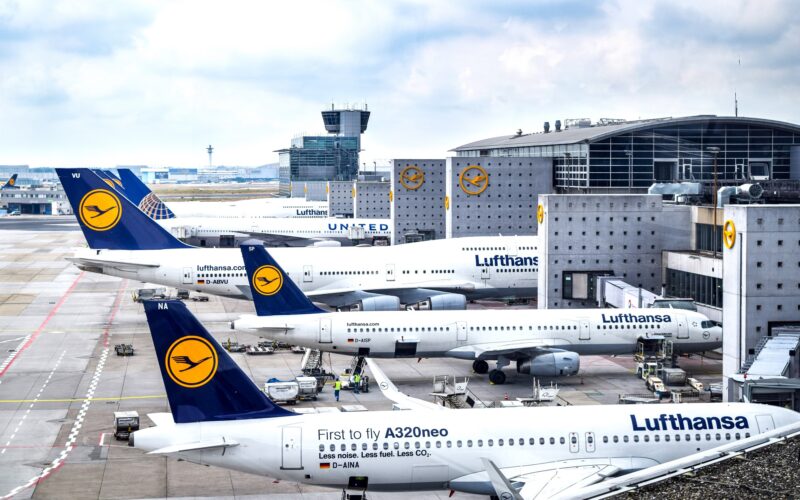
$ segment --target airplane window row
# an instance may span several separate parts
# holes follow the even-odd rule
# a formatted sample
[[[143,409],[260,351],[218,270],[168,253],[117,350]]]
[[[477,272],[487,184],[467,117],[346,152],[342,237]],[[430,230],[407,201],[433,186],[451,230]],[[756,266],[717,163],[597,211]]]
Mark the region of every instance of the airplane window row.
[[[197,279],[204,278],[211,278],[234,277],[245,277],[247,273],[207,273],[197,274]]]
[[[431,270],[430,273],[433,274],[454,274],[456,270]],[[412,270],[404,270],[403,269],[402,274],[412,274]],[[414,270],[413,273],[415,274],[419,274],[419,270]],[[427,273],[427,270],[422,270],[422,273],[425,274]]]
[[[465,247],[467,248],[462,248],[462,251],[506,251],[506,247]]]
[[[663,436],[663,442],[669,442],[674,439],[675,442],[680,442],[681,440],[692,441],[692,434],[686,433],[683,439],[681,433],[676,433],[672,436],[666,432]],[[697,433],[693,436],[695,441],[700,441],[704,440],[708,441],[712,440],[712,434],[708,433],[704,435]],[[640,435],[634,435],[632,439],[625,434],[621,439],[622,442],[627,443],[631,441],[638,443],[640,440]],[[735,434],[727,433],[724,434],[724,440],[729,441],[733,438],[735,440],[741,439],[741,434],[737,431]],[[720,433],[714,433],[713,439],[717,441],[723,440],[723,435]],[[662,435],[653,433],[653,441],[660,442]],[[620,443],[620,437],[615,435],[610,437],[613,443]],[[651,434],[644,434],[642,438],[644,442],[650,442],[650,438]],[[603,443],[609,443],[609,436],[603,436]],[[750,438],[750,433],[746,432],[744,438]]]
[[[348,328],[347,333],[362,333],[403,332],[429,332],[433,331],[449,332],[451,327],[402,327],[404,328],[396,327],[380,327],[376,328]]]
[[[414,442],[413,447],[417,449],[464,447],[470,448],[475,447],[512,446],[536,445],[537,439],[531,436],[527,441],[523,438],[494,439],[460,440]],[[653,442],[661,442],[663,437],[663,442],[700,441],[723,441],[739,440],[743,437],[739,432],[733,434],[729,433],[722,434],[718,433],[694,434],[686,433],[683,438],[681,434],[652,434]],[[362,442],[360,447],[362,451],[367,451],[370,447],[373,451],[394,449],[398,451],[401,447],[400,441],[391,442],[385,441],[380,444],[376,442],[368,443]],[[603,436],[603,443],[640,442],[640,436],[636,435],[631,437],[624,434],[621,438],[615,434],[614,436]],[[566,437],[538,437],[538,445],[567,445]],[[404,441],[401,448],[409,450],[412,446],[410,441]],[[651,434],[645,434],[641,436],[642,442],[650,442]],[[589,434],[585,438],[590,446],[594,444],[593,435]],[[339,451],[343,452],[347,451],[348,445],[342,442],[339,446]],[[571,445],[578,445],[578,437],[574,434],[571,438]],[[337,444],[331,444],[327,446],[330,452],[336,452]],[[351,451],[357,451],[359,447],[354,441],[349,447]],[[325,452],[325,444],[319,444],[319,452]],[[746,432],[743,438],[750,438],[750,433]]]
[[[625,324],[621,325],[597,325],[596,329],[642,329],[649,329],[647,330],[656,329],[661,329],[663,325],[659,324]]]
[[[523,331],[525,327],[521,326],[480,326],[469,326],[470,331],[517,331],[515,330]],[[576,330],[579,328],[575,325],[537,325],[536,330]],[[529,325],[527,330],[532,331],[533,330],[533,326]]]
[[[531,268],[514,268],[508,269],[498,268],[495,272],[502,273],[524,273],[522,272],[528,273],[535,272],[538,270]]]
[[[374,270],[372,271],[323,271],[318,274],[321,275],[326,275],[324,276],[333,275],[378,275],[380,271]]]

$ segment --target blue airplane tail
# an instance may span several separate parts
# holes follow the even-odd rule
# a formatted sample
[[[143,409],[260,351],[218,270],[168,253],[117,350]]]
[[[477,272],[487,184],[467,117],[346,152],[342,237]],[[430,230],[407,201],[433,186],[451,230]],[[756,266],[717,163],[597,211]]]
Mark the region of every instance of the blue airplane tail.
[[[157,223],[145,215],[124,196],[120,195],[90,169],[75,169],[57,168],[56,171],[89,246],[94,249],[135,250],[151,250],[181,248],[189,248]]]
[[[308,298],[297,286],[267,251],[261,242],[254,243],[246,242],[240,246],[257,314],[261,316],[300,314],[313,314],[326,312],[313,304]]]
[[[92,171],[106,183],[110,187],[130,200],[130,196],[125,187],[117,176],[115,175],[109,170],[92,169]]]
[[[17,187],[16,184],[17,179],[18,175],[19,174],[15,173],[0,187],[0,189],[12,189]]]
[[[160,198],[154,193],[129,169],[117,169],[122,183],[126,186],[126,191],[130,193],[129,199],[151,218],[156,220],[176,218],[174,214]]]
[[[279,407],[266,396],[238,366],[180,300],[144,301],[144,307],[174,421],[178,423],[251,419],[293,416],[297,414]]]

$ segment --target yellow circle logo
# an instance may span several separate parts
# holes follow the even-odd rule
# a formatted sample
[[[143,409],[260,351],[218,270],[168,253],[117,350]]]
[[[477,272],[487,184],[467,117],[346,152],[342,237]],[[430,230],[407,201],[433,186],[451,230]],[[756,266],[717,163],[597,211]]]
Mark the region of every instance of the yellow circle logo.
[[[544,209],[542,204],[540,203],[537,208],[537,220],[539,224],[542,224],[544,219]]]
[[[462,170],[459,176],[459,183],[462,190],[469,195],[477,195],[485,191],[488,186],[488,175],[482,167],[477,165],[470,165]]]
[[[400,182],[407,190],[415,190],[421,187],[426,179],[423,171],[415,165],[410,165],[401,171],[400,176]]]
[[[262,295],[267,296],[275,295],[282,287],[283,281],[283,275],[276,267],[269,265],[265,265],[258,268],[253,275],[252,283],[255,290]]]
[[[218,365],[218,355],[209,341],[197,336],[185,336],[175,341],[168,349],[165,360],[166,371],[170,378],[178,385],[188,388],[198,388],[209,382],[216,373]]]
[[[732,220],[728,220],[724,223],[723,230],[723,241],[726,248],[731,249],[734,247],[736,239],[736,233],[735,226]]]
[[[14,186],[16,181],[16,179],[14,178],[10,178],[8,181],[8,185],[10,186]]]
[[[120,201],[118,197],[110,191],[103,189],[95,189],[86,194],[82,199],[79,205],[78,214],[81,220],[86,226],[95,231],[105,231],[111,229],[116,226],[120,219],[122,209]]]

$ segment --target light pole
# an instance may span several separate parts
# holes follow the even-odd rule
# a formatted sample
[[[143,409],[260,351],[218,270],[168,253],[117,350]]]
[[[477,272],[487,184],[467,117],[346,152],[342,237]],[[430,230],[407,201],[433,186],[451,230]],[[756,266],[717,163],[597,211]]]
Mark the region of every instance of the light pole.
[[[713,155],[713,183],[712,194],[713,216],[713,240],[714,258],[717,259],[717,231],[718,233],[717,224],[717,161],[720,148],[715,146],[710,146],[705,149]]]

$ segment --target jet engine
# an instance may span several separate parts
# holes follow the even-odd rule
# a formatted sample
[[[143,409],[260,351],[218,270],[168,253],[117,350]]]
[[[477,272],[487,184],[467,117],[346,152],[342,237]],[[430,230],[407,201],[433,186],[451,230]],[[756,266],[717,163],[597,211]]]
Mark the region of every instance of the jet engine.
[[[339,309],[341,310],[350,311],[398,311],[400,308],[400,302],[398,297],[386,295],[376,295],[376,296],[364,298],[349,306],[348,306]]]
[[[462,310],[466,309],[466,297],[461,294],[445,293],[443,294],[433,295],[413,304],[407,304],[407,309],[426,310]]]
[[[533,358],[521,359],[517,361],[517,372],[523,374],[528,374],[541,377],[548,377],[571,376],[578,373],[580,366],[580,359],[577,353],[569,351],[559,351],[539,355]]]

